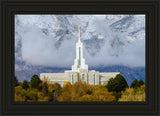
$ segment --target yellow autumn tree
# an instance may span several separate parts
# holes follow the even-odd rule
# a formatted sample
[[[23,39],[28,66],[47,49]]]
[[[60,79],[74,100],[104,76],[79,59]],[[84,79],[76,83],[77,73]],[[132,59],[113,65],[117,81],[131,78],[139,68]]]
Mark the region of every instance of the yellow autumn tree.
[[[113,92],[109,92],[105,86],[103,85],[98,85],[94,87],[93,95],[95,99],[95,101],[116,101],[115,96],[114,97]]]
[[[56,99],[59,101],[71,101],[72,95],[71,94],[72,90],[72,86],[70,82],[65,82],[63,88],[62,88],[60,96]]]
[[[93,86],[93,88],[91,90],[92,93],[90,94],[86,94],[81,97],[78,98],[78,101],[115,101],[116,100],[112,92],[108,92],[108,91],[104,85],[95,85],[97,86]]]
[[[92,101],[114,101],[116,100],[112,92],[108,92],[108,91],[104,85],[97,85],[95,86],[84,83],[86,82],[80,81],[78,83],[77,81],[74,85],[73,83],[72,90],[72,101],[89,101],[87,102]]]
[[[36,89],[32,89],[30,88],[26,90],[24,88],[23,90],[21,86],[17,86],[16,88],[15,86],[15,101],[37,101],[38,99],[38,95],[37,94],[38,90]]]
[[[118,100],[121,101],[145,101],[145,84],[140,87],[136,89],[132,88],[127,88],[123,93],[122,91],[122,95],[120,99]]]
[[[79,101],[79,97],[81,97],[86,94],[88,86],[89,85],[85,84],[87,83],[80,80],[77,82],[75,82],[72,86],[72,94],[71,92],[72,96],[72,101]]]

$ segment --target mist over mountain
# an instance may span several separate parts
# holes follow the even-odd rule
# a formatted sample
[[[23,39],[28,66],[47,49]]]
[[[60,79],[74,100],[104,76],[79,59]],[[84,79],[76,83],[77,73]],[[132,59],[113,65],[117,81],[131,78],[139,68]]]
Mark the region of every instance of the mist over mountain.
[[[127,81],[128,82],[136,78],[145,80],[145,15],[16,15],[15,18],[15,73],[21,81],[25,79],[29,80],[33,74],[38,74],[44,72],[62,72],[67,69],[71,69],[71,65],[73,65],[76,54],[75,47],[78,40],[78,25],[82,26],[81,27],[81,40],[83,43],[84,57],[89,67],[89,69],[93,69],[101,71],[109,71],[116,72],[116,70],[120,71]]]

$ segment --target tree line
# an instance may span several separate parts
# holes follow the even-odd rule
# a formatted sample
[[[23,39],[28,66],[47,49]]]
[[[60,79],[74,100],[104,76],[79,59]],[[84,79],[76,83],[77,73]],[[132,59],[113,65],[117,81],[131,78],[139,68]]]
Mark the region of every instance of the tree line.
[[[69,82],[65,82],[62,88],[59,83],[50,84],[46,82],[42,82],[38,76],[39,75],[33,75],[31,78],[30,82],[26,80],[25,79],[22,83],[18,81],[17,77],[15,75],[15,101],[40,101],[57,102],[70,101],[68,102],[80,101],[84,101],[88,102],[93,101],[139,101],[145,101],[145,85],[143,81],[135,79],[132,83],[130,87],[128,85],[125,79],[122,75],[118,74],[115,78],[111,78],[106,85],[90,85],[85,82],[81,80],[72,84]]]

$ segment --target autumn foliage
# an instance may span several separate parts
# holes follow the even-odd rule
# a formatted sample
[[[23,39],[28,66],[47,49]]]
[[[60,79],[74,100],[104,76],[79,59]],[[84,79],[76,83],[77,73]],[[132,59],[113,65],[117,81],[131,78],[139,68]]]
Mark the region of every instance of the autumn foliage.
[[[92,101],[114,101],[116,100],[112,92],[108,92],[107,88],[103,85],[97,85],[95,86],[86,84],[85,82],[79,81],[80,82],[76,82],[72,86],[70,82],[65,82],[63,88],[57,83],[51,84],[47,84],[45,81],[43,84],[39,84],[40,87],[42,87],[42,89],[35,89],[30,86],[28,87],[30,88],[25,89],[24,90],[22,86],[16,86],[15,89],[15,101],[39,101],[43,102],[44,101],[61,102],[65,101],[67,102],[71,102],[78,101],[76,102],[85,101],[89,102]]]
[[[108,92],[107,88],[103,85],[97,85],[95,86],[86,84],[85,82],[80,81],[78,82],[77,82],[72,85],[71,86],[70,82],[65,83],[63,88],[62,89],[61,95],[58,97],[58,101],[78,101],[76,102],[81,101],[82,103],[82,101],[86,102],[95,101],[115,101],[115,97],[113,96],[112,92]]]
[[[49,84],[50,83],[40,81],[39,77],[38,77],[34,75],[31,80],[31,83],[27,81],[22,82],[24,83],[19,83],[15,88],[15,101],[24,102],[94,102],[102,102],[121,101],[145,101],[145,84],[137,88],[128,88],[128,86],[126,82],[121,76],[117,76],[115,80],[111,79],[108,86],[106,85],[90,85],[85,82],[81,80],[72,84],[69,82],[65,82],[62,88],[59,83]],[[117,80],[121,80],[123,81],[119,83]],[[114,86],[113,87],[113,88],[110,87]],[[117,87],[121,86],[120,87],[120,88]]]
[[[124,92],[123,90],[122,95],[121,98],[117,101],[145,101],[145,86],[143,83],[143,85],[137,88],[127,88]]]

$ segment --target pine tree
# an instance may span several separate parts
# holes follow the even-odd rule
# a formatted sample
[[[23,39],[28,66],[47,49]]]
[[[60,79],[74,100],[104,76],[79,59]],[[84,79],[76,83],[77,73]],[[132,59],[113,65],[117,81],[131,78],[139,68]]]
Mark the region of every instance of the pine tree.
[[[32,88],[39,89],[39,83],[41,83],[42,82],[38,76],[39,75],[33,75],[31,79],[31,86]]]
[[[124,91],[126,87],[127,89],[128,85],[125,79],[122,75],[118,74],[118,76],[117,74],[115,78],[111,78],[108,82],[108,85],[107,83],[106,88],[109,90],[107,91],[112,91],[119,92],[123,90]]]
[[[143,80],[140,79],[139,82],[139,87],[144,84]]]
[[[137,88],[144,84],[145,83],[141,80],[138,81],[136,78],[132,83],[131,86],[131,88]]]

